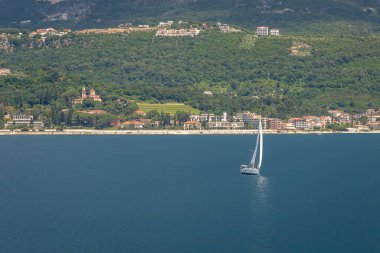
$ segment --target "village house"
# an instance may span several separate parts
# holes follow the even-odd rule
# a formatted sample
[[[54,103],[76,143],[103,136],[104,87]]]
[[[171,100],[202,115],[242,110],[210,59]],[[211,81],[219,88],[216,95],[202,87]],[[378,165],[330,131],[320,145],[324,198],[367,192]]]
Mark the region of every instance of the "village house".
[[[380,122],[380,111],[376,112],[374,112],[371,114],[367,116],[368,120],[369,123],[373,123]]]
[[[192,28],[188,29],[161,29],[157,30],[156,35],[156,36],[169,37],[180,37],[187,36],[194,37],[198,35],[199,35],[200,32],[201,31],[196,28]]]
[[[261,27],[257,27],[256,30],[256,34],[259,36],[268,36],[269,34],[269,27],[265,26]]]
[[[141,110],[138,110],[134,111],[134,114],[144,116],[145,117],[146,116],[146,112]]]
[[[242,31],[239,29],[233,28],[231,27],[227,24],[222,24],[218,23],[217,25],[219,29],[222,33],[240,32]]]
[[[329,116],[323,116],[319,117],[321,121],[322,128],[325,128],[332,123],[332,118]]]
[[[133,24],[131,23],[126,23],[124,24],[120,24],[116,27],[118,28],[125,29],[127,29],[133,26]]]
[[[172,21],[168,21],[166,22],[159,22],[159,25],[157,26],[162,27],[171,27],[172,26],[174,22]]]
[[[120,126],[121,129],[129,129],[133,128],[138,129],[142,129],[144,125],[144,123],[137,121],[127,121],[120,124]]]
[[[102,102],[102,100],[100,96],[96,94],[96,93],[95,89],[91,89],[90,92],[90,93],[88,96],[85,87],[82,88],[81,97],[75,99],[74,104],[83,104],[83,101],[87,99],[90,99],[98,102]]]
[[[212,91],[204,91],[203,94],[209,96],[213,96],[213,95]]]
[[[124,28],[106,28],[102,29],[86,29],[78,31],[75,33],[80,35],[87,34],[127,34],[131,33],[131,31],[128,27],[128,29]]]
[[[190,115],[190,121],[205,122],[209,121],[210,116],[213,117],[216,115],[212,114],[201,114],[199,115]]]
[[[208,29],[208,25],[206,23],[202,23],[201,28],[203,30],[207,30]]]
[[[76,112],[81,113],[95,115],[103,115],[108,113],[107,111],[103,110],[81,110]]]
[[[308,126],[305,119],[301,118],[292,118],[288,120],[288,124],[289,123],[293,124],[296,129],[299,129],[304,130],[308,128]]]
[[[238,121],[245,122],[243,123],[253,124],[257,122],[258,122],[259,119],[261,119],[261,116],[251,112],[246,111],[248,112],[241,112],[236,114],[235,119]]]
[[[331,116],[332,114],[332,123],[343,124],[351,124],[352,122],[352,115],[348,114],[341,110],[329,110],[328,112]]]
[[[4,128],[8,128],[12,126],[19,127],[32,127],[35,129],[40,129],[44,128],[44,123],[40,121],[34,121],[33,115],[19,114],[15,114],[11,116],[8,115],[7,117],[7,121],[4,126],[6,127]]]
[[[283,130],[284,128],[284,124],[280,119],[274,118],[268,118],[267,121],[267,128],[265,129],[278,130]]]
[[[200,123],[197,121],[188,121],[184,122],[184,130],[197,129],[201,128],[200,127]]]
[[[273,36],[280,36],[280,32],[279,29],[270,29],[270,35]]]
[[[237,122],[219,121],[211,121],[213,122],[208,122],[208,127],[211,128],[215,128],[232,129],[240,129],[245,127],[244,122]]]
[[[321,119],[319,117],[315,116],[303,116],[305,117],[301,117],[305,120],[307,126],[306,129],[311,130],[315,128],[322,128],[322,126]]]
[[[269,29],[269,27],[265,26],[260,26],[262,27],[257,27],[256,30],[256,34],[259,36],[269,36],[267,35],[276,36],[280,36],[280,30],[278,29]]]
[[[296,130],[296,128],[294,124],[295,123],[289,122],[287,123],[285,123],[284,126],[285,130],[291,130],[289,131],[293,130]]]

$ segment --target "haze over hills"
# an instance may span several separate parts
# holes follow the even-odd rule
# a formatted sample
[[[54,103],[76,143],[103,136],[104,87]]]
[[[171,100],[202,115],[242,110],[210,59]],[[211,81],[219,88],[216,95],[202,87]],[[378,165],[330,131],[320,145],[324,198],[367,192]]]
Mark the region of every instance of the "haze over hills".
[[[117,0],[26,0],[0,0],[0,27],[13,27],[18,25],[20,21],[31,20],[31,27],[41,26],[96,27],[113,26],[124,22],[145,23],[155,23],[162,19],[219,22],[227,22],[245,27],[253,27],[259,25],[270,25],[282,28],[289,32],[329,33],[347,29],[355,33],[379,32],[380,19],[380,0],[323,0],[319,1],[305,0],[286,0],[282,1],[272,0],[125,0],[121,1]]]

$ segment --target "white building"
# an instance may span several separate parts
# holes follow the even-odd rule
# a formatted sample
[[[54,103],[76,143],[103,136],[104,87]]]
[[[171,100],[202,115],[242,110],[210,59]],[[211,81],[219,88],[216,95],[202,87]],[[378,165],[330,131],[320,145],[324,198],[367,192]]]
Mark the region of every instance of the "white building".
[[[270,31],[270,35],[273,36],[279,36],[280,34],[280,33],[279,29],[271,29]]]
[[[165,22],[159,22],[159,25],[157,26],[162,27],[171,27],[174,22],[172,21],[169,21]]]
[[[257,28],[256,32],[258,36],[268,36],[269,34],[269,27],[265,26],[261,27],[257,27]]]
[[[209,122],[208,125],[209,128],[220,128],[231,129],[244,128],[244,122],[234,122],[216,121],[211,121],[213,122]]]

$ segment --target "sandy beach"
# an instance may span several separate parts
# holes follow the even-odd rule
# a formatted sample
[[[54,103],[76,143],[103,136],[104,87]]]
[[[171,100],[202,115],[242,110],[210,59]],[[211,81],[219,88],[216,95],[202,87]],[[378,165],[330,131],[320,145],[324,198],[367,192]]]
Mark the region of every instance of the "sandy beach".
[[[84,129],[68,129],[61,131],[57,131],[53,129],[49,130],[42,131],[28,131],[30,132],[4,130],[0,130],[0,135],[241,135],[256,134],[258,130],[106,130]],[[317,135],[322,134],[365,134],[380,134],[380,131],[361,132],[335,131],[300,131],[302,130],[294,131],[286,131],[264,130],[264,134],[313,134]]]

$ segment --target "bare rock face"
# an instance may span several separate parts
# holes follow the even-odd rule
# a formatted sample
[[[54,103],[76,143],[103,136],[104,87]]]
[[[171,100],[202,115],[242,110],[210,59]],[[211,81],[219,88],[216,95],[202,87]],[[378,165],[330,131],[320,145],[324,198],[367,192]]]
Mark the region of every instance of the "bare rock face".
[[[70,21],[79,22],[85,20],[91,12],[95,5],[94,3],[90,2],[78,2],[60,1],[46,7],[41,10],[45,17],[42,21],[50,22],[55,21]]]

